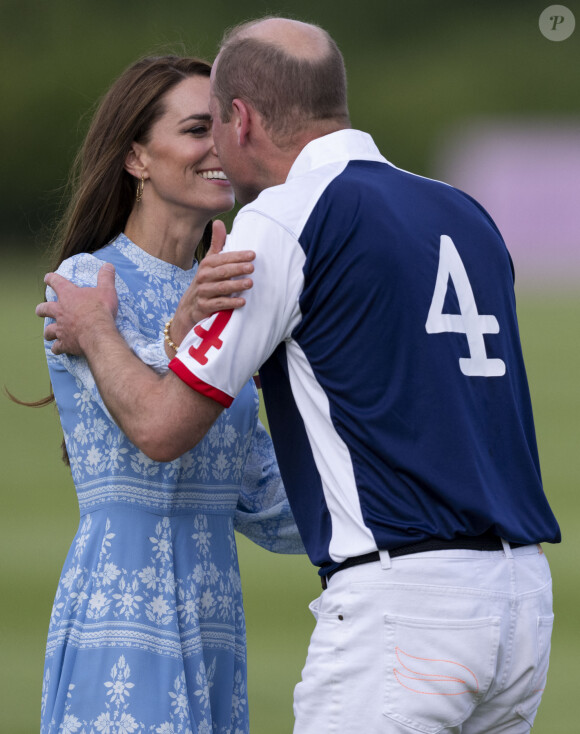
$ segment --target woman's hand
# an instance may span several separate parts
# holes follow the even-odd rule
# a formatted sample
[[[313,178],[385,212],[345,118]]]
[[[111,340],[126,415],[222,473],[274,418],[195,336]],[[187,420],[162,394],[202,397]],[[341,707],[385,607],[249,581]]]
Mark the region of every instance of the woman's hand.
[[[171,324],[170,335],[173,342],[179,345],[185,336],[196,323],[218,311],[242,308],[246,300],[239,294],[253,287],[252,278],[245,277],[253,272],[254,268],[252,262],[255,257],[254,251],[240,251],[222,252],[226,237],[226,230],[223,222],[218,220],[213,222],[212,242],[208,253],[201,263],[194,279],[179,303]]]

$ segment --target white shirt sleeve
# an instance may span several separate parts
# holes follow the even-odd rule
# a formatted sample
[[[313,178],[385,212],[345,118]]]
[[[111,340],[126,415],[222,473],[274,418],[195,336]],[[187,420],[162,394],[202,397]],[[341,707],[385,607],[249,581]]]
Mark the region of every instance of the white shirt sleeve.
[[[228,406],[246,382],[267,359],[281,342],[289,339],[301,316],[298,301],[303,285],[304,252],[294,235],[275,221],[250,208],[239,213],[223,250],[253,249],[256,253],[252,289],[243,293],[247,303],[243,308],[233,311],[222,311],[196,325],[184,339],[176,356],[169,367],[192,387]]]

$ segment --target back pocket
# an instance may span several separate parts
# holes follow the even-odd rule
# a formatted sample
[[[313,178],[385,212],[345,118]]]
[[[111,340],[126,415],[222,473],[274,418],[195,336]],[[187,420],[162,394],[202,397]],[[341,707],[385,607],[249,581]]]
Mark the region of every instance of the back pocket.
[[[461,724],[472,712],[491,684],[495,671],[499,640],[500,620],[494,617],[471,620],[437,620],[384,615],[385,632],[386,686],[383,712],[385,716],[426,734],[437,734],[440,730]]]

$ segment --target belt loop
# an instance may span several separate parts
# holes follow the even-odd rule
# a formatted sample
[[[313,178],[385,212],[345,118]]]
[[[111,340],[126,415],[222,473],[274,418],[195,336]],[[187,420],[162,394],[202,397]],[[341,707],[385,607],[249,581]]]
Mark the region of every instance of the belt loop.
[[[513,558],[513,553],[511,548],[509,542],[502,538],[501,539],[501,540],[503,548],[506,558],[511,559]]]
[[[391,567],[391,560],[389,552],[386,550],[380,550],[379,553],[381,568],[384,570],[389,570]]]

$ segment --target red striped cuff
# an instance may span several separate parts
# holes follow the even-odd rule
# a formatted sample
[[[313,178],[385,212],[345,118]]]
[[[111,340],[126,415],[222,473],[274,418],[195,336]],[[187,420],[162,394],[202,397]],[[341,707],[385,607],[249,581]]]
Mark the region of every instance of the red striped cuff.
[[[183,381],[190,387],[196,391],[214,400],[226,408],[230,407],[234,399],[226,393],[204,382],[188,370],[186,366],[178,359],[174,357],[169,364],[169,368]]]

